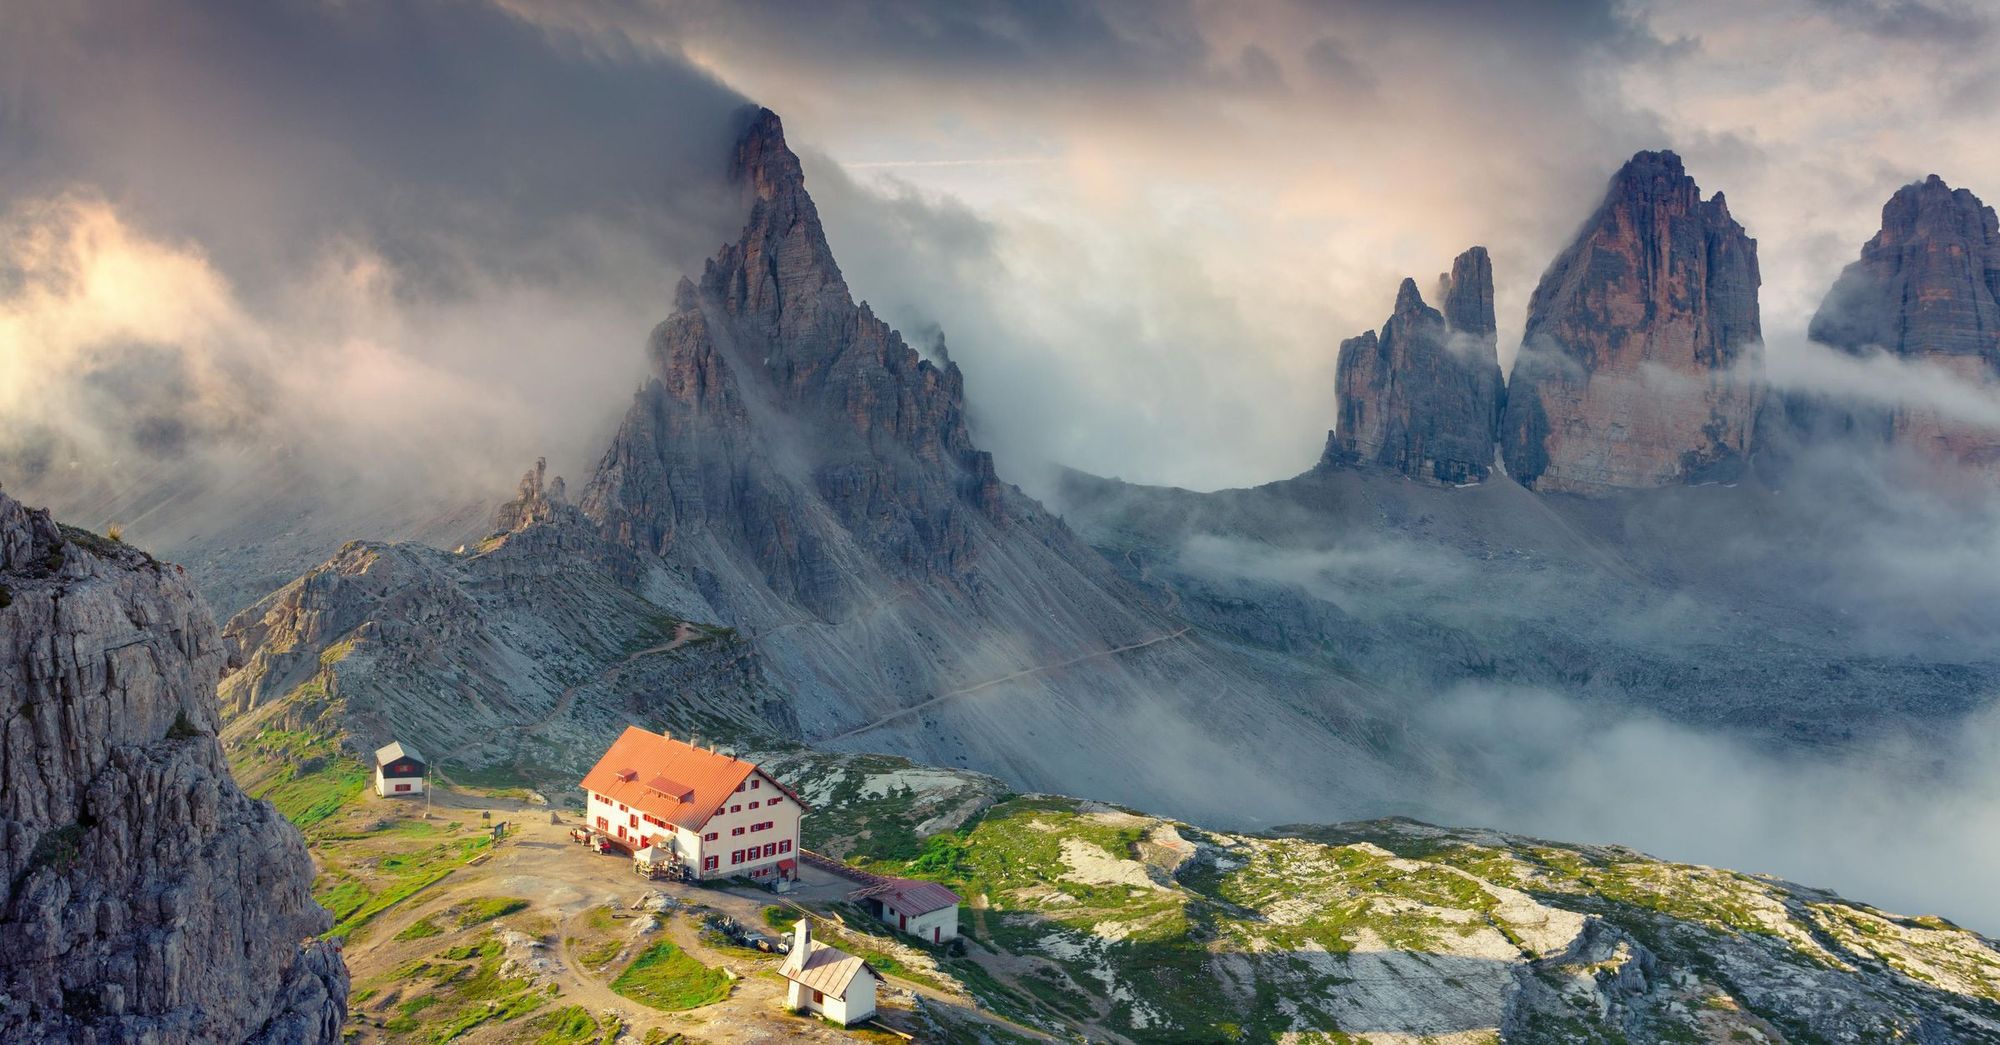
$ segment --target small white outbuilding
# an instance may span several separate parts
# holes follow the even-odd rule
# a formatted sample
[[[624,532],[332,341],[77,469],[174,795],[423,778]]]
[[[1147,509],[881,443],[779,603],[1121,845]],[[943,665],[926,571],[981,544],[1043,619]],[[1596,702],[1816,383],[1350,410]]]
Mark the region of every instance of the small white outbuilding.
[[[810,935],[809,918],[801,917],[795,928],[793,946],[780,970],[788,983],[787,1006],[793,1010],[818,1014],[845,1027],[870,1019],[876,1012],[876,990],[880,978],[866,962],[837,948],[813,941]]]
[[[400,742],[393,742],[375,751],[375,793],[382,797],[414,797],[424,794],[427,766],[416,750]]]
[[[897,878],[883,878],[876,884],[852,893],[850,898],[884,923],[929,943],[940,944],[958,937],[958,907],[962,899],[944,886],[934,882]]]

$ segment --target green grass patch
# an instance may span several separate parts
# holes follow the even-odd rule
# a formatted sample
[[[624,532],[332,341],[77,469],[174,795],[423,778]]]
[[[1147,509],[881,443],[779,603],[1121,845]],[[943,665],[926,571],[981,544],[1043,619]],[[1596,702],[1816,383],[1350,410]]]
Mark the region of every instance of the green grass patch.
[[[535,1045],[585,1045],[598,1041],[602,1028],[589,1011],[583,1007],[573,1005],[548,1013],[536,1021],[534,1026],[544,1032],[534,1040]]]
[[[485,897],[455,906],[452,911],[460,928],[466,928],[524,910],[529,906],[529,900],[513,897]]]
[[[515,1021],[539,1009],[550,995],[529,980],[501,975],[505,949],[495,940],[489,939],[478,943],[454,947],[429,957],[404,964],[385,978],[388,983],[413,993],[398,1004],[384,1027],[404,1040],[439,1043],[453,1040],[482,1025]]]
[[[442,934],[443,930],[427,917],[414,922],[396,934],[394,939],[398,941],[406,941],[434,937]]]
[[[768,905],[762,909],[762,918],[766,926],[783,931],[789,932],[793,929],[800,917],[796,910],[782,906]]]
[[[453,872],[467,860],[491,846],[491,839],[480,834],[444,842],[418,851],[398,853],[380,858],[372,867],[365,864],[326,867],[316,887],[316,899],[333,914],[336,924],[327,936],[351,938],[376,917]]]
[[[651,1007],[671,1011],[691,1009],[721,1001],[730,994],[730,980],[722,971],[707,967],[670,942],[660,941],[647,948],[610,985],[615,992]]]

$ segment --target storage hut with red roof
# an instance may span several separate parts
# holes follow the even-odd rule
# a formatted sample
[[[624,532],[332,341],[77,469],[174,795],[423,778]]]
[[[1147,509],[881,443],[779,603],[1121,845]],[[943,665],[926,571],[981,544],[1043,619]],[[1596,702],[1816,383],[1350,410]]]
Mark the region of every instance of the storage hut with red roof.
[[[931,943],[942,943],[958,937],[958,907],[962,899],[945,886],[933,882],[899,878],[883,878],[874,884],[850,894],[849,898],[886,924]]]
[[[796,881],[799,826],[806,809],[797,796],[755,764],[636,727],[627,728],[584,779],[587,823],[634,854],[663,845],[691,877],[710,879],[742,876],[770,884]]]

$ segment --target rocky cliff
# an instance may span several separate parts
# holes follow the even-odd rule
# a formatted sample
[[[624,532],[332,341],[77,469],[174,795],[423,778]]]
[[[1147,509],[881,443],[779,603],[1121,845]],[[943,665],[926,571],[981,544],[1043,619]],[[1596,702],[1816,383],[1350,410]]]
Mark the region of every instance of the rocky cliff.
[[[231,622],[243,668],[224,684],[233,740],[251,748],[260,729],[309,725],[359,753],[396,735],[453,769],[550,772],[594,757],[625,720],[891,752],[945,764],[977,764],[1020,785],[1150,801],[1188,815],[1231,811],[1228,789],[1180,770],[1193,757],[1227,768],[1275,758],[1298,768],[1275,805],[1299,813],[1365,794],[1375,801],[1390,778],[1356,684],[1236,646],[1208,644],[1150,594],[1134,588],[1054,514],[998,477],[967,427],[962,377],[938,344],[920,354],[849,294],[776,115],[754,112],[730,157],[746,215],[741,235],[677,290],[675,309],[646,344],[652,371],[575,505],[536,472],[501,514],[498,532],[455,555],[413,546],[355,544]],[[684,624],[704,639],[661,649]]]
[[[1393,314],[1384,324],[1379,339],[1373,331],[1342,342],[1336,378],[1339,423],[1330,434],[1321,467],[1355,463],[1385,465],[1413,478],[1455,484],[1484,480],[1492,465],[1496,428],[1505,393],[1497,358],[1491,263],[1484,247],[1474,247],[1459,256],[1438,284],[1443,313],[1425,304],[1414,281],[1406,279],[1399,290]]]
[[[1863,246],[1859,259],[1847,267],[1826,296],[1811,323],[1808,335],[1815,341],[1857,354],[1880,352],[1942,371],[1945,379],[1990,387],[2000,382],[2000,225],[1993,210],[1964,188],[1954,190],[1936,175],[1898,190],[1883,208],[1881,230]],[[2000,429],[1946,416],[1917,404],[1873,411],[1841,410],[1842,425],[1924,453],[2000,469]]]
[[[954,363],[924,359],[863,304],[854,303],[828,246],[796,156],[786,147],[777,116],[762,109],[743,132],[734,156],[733,176],[748,196],[749,215],[741,237],[709,261],[699,285],[683,279],[673,315],[652,335],[653,381],[634,404],[581,503],[609,537],[648,554],[668,554],[707,535],[739,552],[777,593],[831,616],[853,608],[865,591],[855,573],[826,561],[826,552],[842,544],[894,574],[966,582],[975,520],[1004,526],[1011,516],[989,456],[973,447],[965,422],[962,379]],[[809,496],[818,512],[792,513],[800,496]],[[802,422],[784,431],[775,421],[792,418]]]
[[[9,699],[0,739],[0,1039],[37,1042],[338,1041],[346,1010],[347,975],[337,949],[312,941],[331,921],[310,895],[314,869],[296,830],[236,787],[222,756],[215,685],[224,650],[217,628],[183,572],[117,542],[64,527],[0,494],[0,689]]]
[[[1537,490],[1584,493],[1663,486],[1725,475],[1740,465],[1750,443],[1762,374],[1756,245],[1729,213],[1721,193],[1705,201],[1675,153],[1642,151],[1613,176],[1605,199],[1572,243],[1546,271],[1531,300],[1523,344],[1510,379],[1500,439],[1509,474]]]
[[[749,647],[730,631],[690,621],[687,603],[648,601],[637,589],[672,590],[674,580],[657,576],[629,550],[603,541],[540,463],[523,478],[517,498],[500,507],[492,535],[453,554],[422,546],[353,542],[327,561],[232,619],[225,632],[237,652],[220,688],[232,751],[254,749],[266,731],[315,737],[326,753],[359,757],[391,739],[409,740],[449,774],[475,769],[537,786],[569,785],[627,721],[714,737],[795,735],[788,707],[764,683]]]

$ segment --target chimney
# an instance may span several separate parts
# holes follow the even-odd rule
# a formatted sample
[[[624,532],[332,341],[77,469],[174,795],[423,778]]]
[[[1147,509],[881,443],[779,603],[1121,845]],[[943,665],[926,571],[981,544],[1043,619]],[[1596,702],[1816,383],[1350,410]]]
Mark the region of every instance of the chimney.
[[[798,965],[802,966],[809,955],[810,945],[810,918],[802,914],[795,925],[793,949],[790,956]]]

